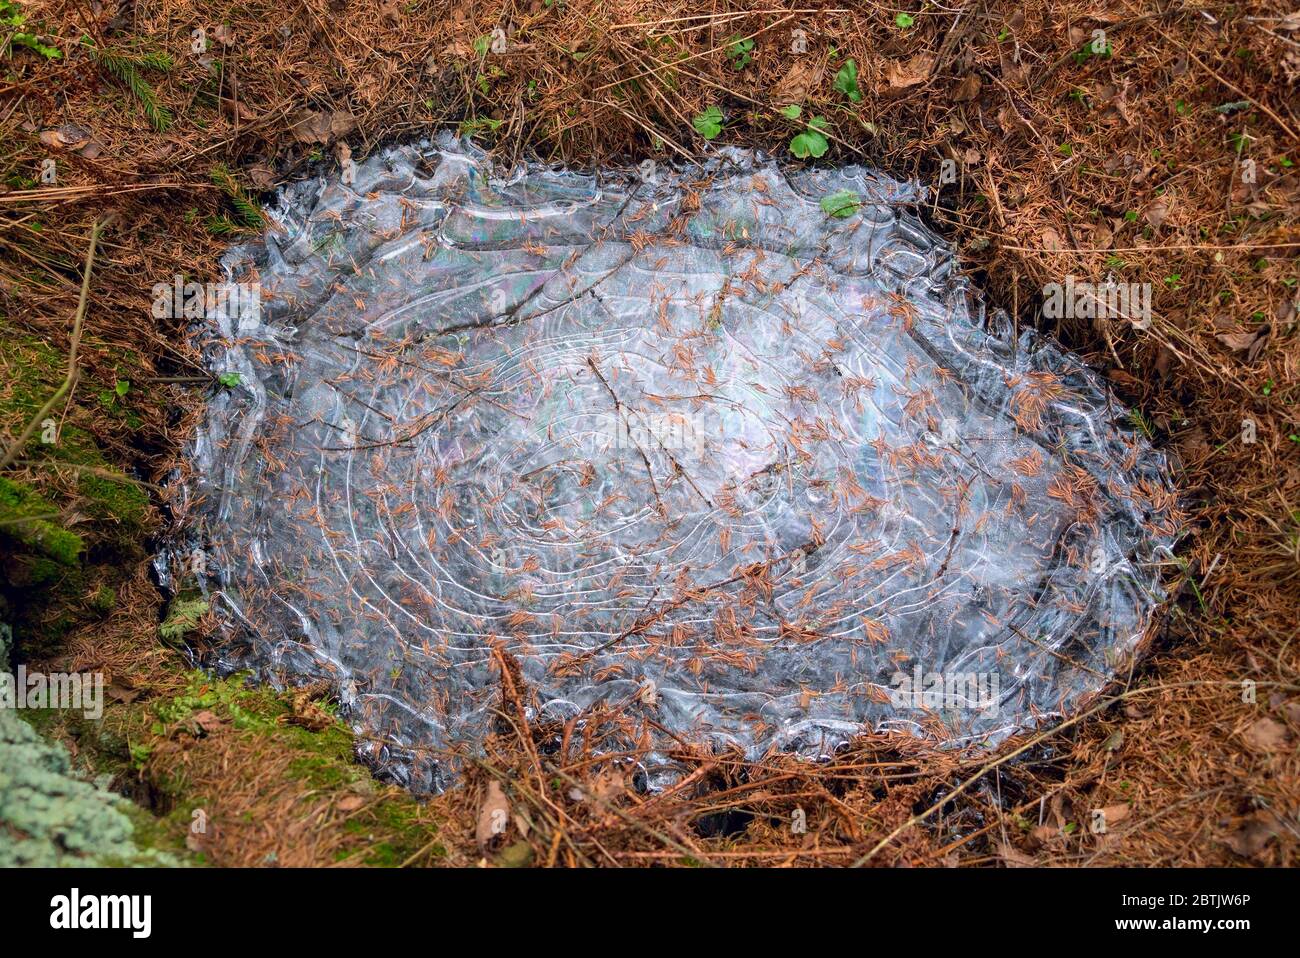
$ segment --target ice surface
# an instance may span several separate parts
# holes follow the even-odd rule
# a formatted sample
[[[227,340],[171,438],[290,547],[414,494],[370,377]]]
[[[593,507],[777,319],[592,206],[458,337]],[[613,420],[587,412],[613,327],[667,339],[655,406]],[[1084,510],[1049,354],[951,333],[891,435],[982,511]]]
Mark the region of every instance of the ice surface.
[[[1177,532],[1165,458],[1137,435],[1096,374],[1031,329],[1015,340],[1000,314],[990,320],[959,274],[952,250],[910,213],[917,189],[862,168],[786,171],[766,157],[727,151],[700,167],[614,170],[592,176],[537,167],[500,179],[475,149],[450,140],[387,150],[363,163],[350,187],[335,177],[298,184],[282,197],[278,228],[229,258],[231,281],[261,283],[261,315],[215,316],[198,331],[213,369],[241,380],[212,398],[177,499],[182,524],[172,554],[203,548],[202,583],[220,617],[219,664],[283,682],[330,679],[378,765],[418,791],[442,789],[453,775],[446,750],[482,739],[500,702],[499,663],[513,658],[542,717],[569,718],[600,701],[622,709],[656,746],[670,734],[696,742],[824,755],[861,728],[901,728],[958,742],[992,742],[1095,693],[1141,636],[1161,596],[1155,564]]]

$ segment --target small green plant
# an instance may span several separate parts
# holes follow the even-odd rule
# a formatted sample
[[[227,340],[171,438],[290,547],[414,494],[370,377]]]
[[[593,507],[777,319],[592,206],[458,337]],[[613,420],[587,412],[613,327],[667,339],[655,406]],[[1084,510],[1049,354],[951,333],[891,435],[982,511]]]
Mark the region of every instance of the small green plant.
[[[755,46],[753,38],[742,38],[738,34],[733,36],[727,41],[726,54],[731,62],[732,69],[736,71],[743,70],[752,60],[751,54]]]
[[[129,749],[132,765],[136,770],[142,770],[145,766],[153,752],[153,746],[139,743],[129,743]]]
[[[1101,41],[1099,37],[1086,41],[1081,49],[1072,54],[1077,65],[1083,65],[1094,56],[1101,58],[1110,58],[1113,53],[1112,44],[1107,40]]]
[[[896,26],[900,29],[907,29],[913,26],[915,21],[914,17],[907,13],[901,12],[896,14],[894,21]]]
[[[161,103],[155,90],[141,75],[142,70],[161,72],[169,71],[173,65],[172,57],[165,53],[143,52],[130,52],[99,47],[89,36],[83,36],[81,43],[89,49],[92,60],[123,84],[140,105],[150,122],[158,132],[165,132],[173,122],[173,115]]]
[[[858,85],[858,74],[855,60],[851,58],[846,60],[844,64],[837,73],[834,82],[834,88],[845,95],[854,103],[860,102],[863,98]]]
[[[721,109],[717,105],[709,107],[701,113],[696,115],[692,120],[692,125],[697,132],[707,140],[711,140],[717,137],[722,131],[724,119]]]
[[[13,46],[20,46],[31,50],[48,60],[53,60],[62,57],[61,51],[54,47],[41,43],[37,35],[22,29],[26,24],[27,18],[21,7],[10,0],[0,0],[0,27],[10,28],[14,31],[0,47],[0,53],[8,53]]]
[[[241,381],[241,374],[237,372],[224,372],[218,378],[218,382],[224,387],[229,388],[233,388],[239,385]]]
[[[857,212],[861,205],[861,198],[857,193],[850,191],[840,191],[822,198],[820,202],[821,209],[829,216],[839,218],[847,218]]]
[[[809,119],[807,129],[791,139],[789,146],[790,152],[799,159],[819,158],[825,154],[830,146],[823,132],[827,125],[826,119],[815,116]]]
[[[92,595],[90,601],[91,607],[96,611],[102,614],[110,612],[116,605],[117,597],[115,590],[107,585],[101,584]]]
[[[215,235],[226,235],[245,231],[262,229],[265,224],[263,213],[260,208],[234,176],[223,164],[218,163],[210,170],[209,177],[212,183],[220,189],[232,206],[236,215],[232,218],[222,215],[209,218],[206,223],[207,229]]]
[[[214,236],[237,236],[246,231],[240,225],[230,218],[224,215],[214,215],[205,218],[204,226],[207,231]]]
[[[788,119],[795,120],[801,116],[802,108],[799,104],[793,104],[779,109],[779,112]]]
[[[1140,410],[1135,409],[1130,412],[1130,420],[1134,426],[1149,440],[1154,440],[1155,436],[1153,426]]]
[[[172,601],[166,618],[160,626],[160,635],[166,641],[175,643],[181,641],[187,633],[197,628],[199,620],[209,611],[208,601],[201,599],[184,599],[178,598]]]
[[[461,121],[458,125],[458,136],[482,136],[488,133],[494,133],[503,125],[504,121],[500,119],[488,118]]]
[[[116,380],[112,390],[101,390],[97,397],[102,405],[110,409],[116,408],[119,402],[127,396],[131,386],[130,380]]]

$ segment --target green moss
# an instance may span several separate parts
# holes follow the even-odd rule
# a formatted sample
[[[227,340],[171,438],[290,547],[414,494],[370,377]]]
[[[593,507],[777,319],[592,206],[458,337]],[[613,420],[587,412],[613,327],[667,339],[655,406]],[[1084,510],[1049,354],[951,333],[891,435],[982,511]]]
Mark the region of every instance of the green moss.
[[[190,673],[185,693],[151,706],[157,720],[151,732],[166,737],[200,710],[210,710],[244,733],[262,738],[266,745],[295,756],[287,771],[314,794],[376,794],[379,790],[368,769],[355,760],[353,733],[340,721],[318,732],[287,722],[293,714],[292,692],[278,692],[265,687],[250,687],[243,673],[220,680],[197,670]],[[398,866],[419,853],[422,865],[447,856],[441,844],[429,845],[438,832],[425,807],[407,793],[390,789],[388,794],[349,820],[342,828],[356,840],[338,854],[337,860],[380,867]],[[183,796],[184,781],[166,783],[169,790]],[[186,796],[187,808],[203,804]]]
[[[133,824],[135,844],[142,849],[149,849],[187,863],[198,865],[206,864],[203,855],[193,855],[186,845],[186,838],[189,832],[193,809],[202,806],[202,801],[195,801],[184,806],[178,806],[166,815],[156,815],[131,802],[123,802],[123,810]]]
[[[219,679],[199,671],[184,671],[184,690],[152,701],[108,704],[103,722],[95,722],[70,712],[25,710],[22,717],[45,737],[75,743],[78,771],[83,778],[120,782],[148,800],[149,808],[124,804],[122,811],[132,825],[134,846],[151,854],[164,854],[177,863],[205,865],[205,858],[185,846],[195,808],[210,809],[220,797],[197,793],[178,764],[167,774],[149,763],[158,742],[176,739],[178,728],[191,726],[196,713],[210,711],[245,740],[245,757],[262,753],[293,756],[285,774],[303,794],[340,801],[362,796],[367,800],[338,825],[343,843],[334,860],[353,865],[395,867],[413,859],[420,865],[434,864],[448,853],[437,840],[438,827],[429,809],[407,793],[375,782],[368,769],[355,760],[353,734],[340,720],[316,733],[287,721],[294,715],[293,693],[248,685],[244,674]],[[239,767],[261,768],[245,760]],[[175,666],[164,666],[172,679]]]
[[[100,584],[96,590],[91,600],[91,605],[94,610],[102,615],[111,611],[115,608],[117,601],[117,595],[115,590],[106,584]]]
[[[78,491],[89,500],[90,512],[94,518],[119,521],[130,527],[132,531],[140,528],[146,520],[150,501],[144,490],[122,475],[121,479],[82,473],[78,483]]]
[[[59,512],[51,502],[27,486],[0,476],[0,535],[16,541],[49,559],[64,566],[76,566],[84,550],[84,544],[81,537],[62,528],[55,521]]]
[[[109,537],[120,543],[127,542],[147,519],[149,503],[147,493],[108,462],[92,436],[83,429],[70,423],[62,423],[56,430],[52,442],[45,442],[42,429],[27,444],[23,453],[33,461],[72,466],[77,472],[77,491],[87,502],[79,503],[92,518],[109,522],[114,527],[125,527]],[[0,417],[25,423],[38,412],[58,386],[66,372],[66,358],[40,341],[0,327],[0,358],[9,378],[0,394]]]
[[[170,604],[166,617],[160,626],[160,634],[165,641],[172,643],[180,643],[186,634],[196,628],[200,619],[209,609],[208,603],[200,598],[177,596]]]

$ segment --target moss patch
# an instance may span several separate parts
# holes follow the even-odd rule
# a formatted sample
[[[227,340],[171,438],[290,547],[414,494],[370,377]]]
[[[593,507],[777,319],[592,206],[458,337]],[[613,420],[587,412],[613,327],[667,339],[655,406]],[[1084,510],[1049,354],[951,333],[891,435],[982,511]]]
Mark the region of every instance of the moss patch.
[[[0,534],[35,552],[64,566],[76,566],[84,550],[84,544],[81,537],[60,527],[57,523],[58,511],[50,501],[25,485],[0,476]]]

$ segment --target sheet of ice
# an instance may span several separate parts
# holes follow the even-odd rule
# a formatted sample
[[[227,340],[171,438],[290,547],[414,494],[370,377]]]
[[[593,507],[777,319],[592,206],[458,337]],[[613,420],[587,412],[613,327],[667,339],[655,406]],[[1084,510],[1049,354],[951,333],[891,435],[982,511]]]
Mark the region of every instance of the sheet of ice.
[[[700,167],[614,170],[592,175],[534,167],[503,180],[475,148],[452,141],[386,150],[361,165],[351,186],[334,177],[298,184],[282,196],[278,228],[228,259],[232,282],[261,282],[261,315],[217,316],[198,331],[213,369],[241,380],[212,398],[177,499],[182,528],[170,551],[205,550],[202,582],[221,618],[218,664],[284,682],[332,681],[376,764],[417,791],[444,788],[452,773],[445,750],[481,739],[499,702],[501,657],[516,661],[540,717],[568,718],[601,701],[626,708],[630,735],[738,745],[754,756],[774,747],[821,756],[862,728],[903,728],[960,742],[991,742],[1093,694],[1141,636],[1161,595],[1155,562],[1174,540],[1176,523],[1165,459],[1127,427],[1127,415],[1092,371],[1031,330],[1014,341],[1001,314],[990,320],[957,271],[953,251],[908,212],[917,190],[862,168],[786,171],[765,157],[727,151]]]

